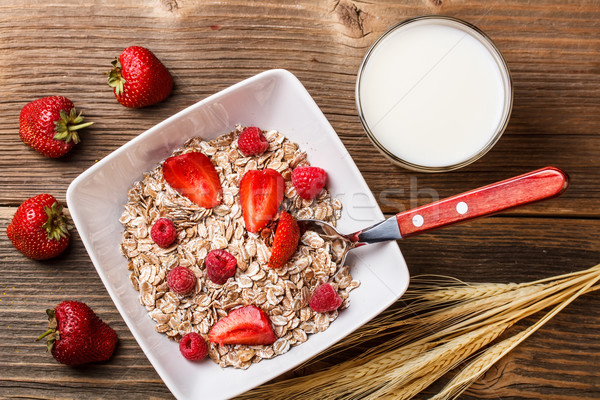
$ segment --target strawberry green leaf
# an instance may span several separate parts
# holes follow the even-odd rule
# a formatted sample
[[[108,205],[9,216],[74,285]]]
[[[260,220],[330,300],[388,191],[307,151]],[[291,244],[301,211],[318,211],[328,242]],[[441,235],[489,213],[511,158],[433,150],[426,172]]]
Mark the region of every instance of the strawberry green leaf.
[[[107,83],[111,87],[115,89],[115,93],[118,97],[123,93],[125,80],[121,73],[121,65],[117,58],[111,62],[113,68],[108,73]]]
[[[37,338],[36,341],[38,341],[46,337],[47,343],[46,342],[48,352],[51,353],[53,347],[55,342],[60,339],[60,334],[58,330],[57,331],[58,326],[58,322],[55,315],[55,311],[52,309],[47,309],[46,314],[48,315],[49,329]]]
[[[41,227],[46,230],[50,240],[59,240],[62,238],[69,236],[68,227],[66,219],[62,212],[63,208],[58,202],[54,202],[51,207],[44,206],[45,212],[48,218],[46,222]]]
[[[60,110],[60,118],[54,122],[55,126],[55,134],[54,139],[63,140],[67,143],[71,141],[77,144],[80,140],[77,130],[84,128],[93,124],[93,122],[82,123],[84,119],[80,112],[78,115],[75,108],[71,108],[68,116],[65,110]]]

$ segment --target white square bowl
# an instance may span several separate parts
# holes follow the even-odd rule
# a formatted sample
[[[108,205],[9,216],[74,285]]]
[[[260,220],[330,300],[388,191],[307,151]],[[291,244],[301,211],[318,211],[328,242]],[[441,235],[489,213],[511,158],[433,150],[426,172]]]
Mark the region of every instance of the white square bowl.
[[[307,151],[310,163],[325,168],[329,176],[328,188],[333,196],[341,199],[344,207],[338,226],[342,232],[353,232],[383,219],[383,215],[362,176],[334,130],[307,91],[293,74],[284,70],[269,70],[232,86],[195,104],[160,123],[119,148],[83,173],[72,182],[67,191],[67,205],[82,241],[109,294],[138,343],[171,392],[179,399],[222,398],[232,397],[272,379],[318,354],[374,317],[398,299],[406,290],[409,280],[408,270],[396,242],[364,246],[351,252],[347,260],[354,278],[361,281],[361,286],[350,294],[351,304],[325,332],[309,335],[308,341],[275,358],[254,364],[248,370],[224,369],[209,360],[195,363],[187,361],[180,355],[177,344],[154,330],[155,324],[138,301],[138,293],[131,285],[126,261],[119,251],[123,228],[119,222],[130,186],[190,138],[198,135],[210,139],[231,131],[237,123],[280,131]]]

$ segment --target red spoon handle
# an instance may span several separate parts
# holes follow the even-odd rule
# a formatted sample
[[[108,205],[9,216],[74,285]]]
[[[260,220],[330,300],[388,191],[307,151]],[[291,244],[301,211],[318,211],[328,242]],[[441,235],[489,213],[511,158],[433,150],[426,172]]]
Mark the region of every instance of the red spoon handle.
[[[568,177],[562,170],[552,167],[541,169],[476,189],[410,210],[397,214],[396,217],[402,237],[407,237],[445,226],[487,215],[514,207],[557,196],[565,190],[568,184]]]

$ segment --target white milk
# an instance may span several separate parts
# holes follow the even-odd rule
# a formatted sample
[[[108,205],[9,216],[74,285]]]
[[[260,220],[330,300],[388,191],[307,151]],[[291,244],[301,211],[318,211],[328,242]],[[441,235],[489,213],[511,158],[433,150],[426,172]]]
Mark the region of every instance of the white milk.
[[[357,90],[363,121],[367,129],[384,148],[397,157],[409,163],[426,167],[447,167],[473,160],[489,149],[501,133],[510,113],[512,98],[509,73],[499,54],[483,37],[467,26],[453,20],[441,19],[423,19],[406,24],[390,32],[374,47],[363,66]]]

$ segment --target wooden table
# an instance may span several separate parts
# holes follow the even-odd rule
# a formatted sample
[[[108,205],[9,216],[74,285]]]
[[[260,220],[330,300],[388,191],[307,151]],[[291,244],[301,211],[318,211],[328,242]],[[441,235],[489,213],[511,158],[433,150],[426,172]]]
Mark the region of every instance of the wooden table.
[[[88,167],[156,123],[207,96],[269,68],[287,68],[301,80],[343,140],[385,213],[391,214],[428,201],[433,190],[441,198],[550,164],[565,169],[571,176],[571,186],[562,197],[402,242],[401,247],[412,274],[431,273],[454,276],[467,281],[521,282],[587,268],[599,263],[600,227],[600,6],[599,0],[558,1],[413,0],[399,1],[294,1],[88,0],[66,1],[4,0],[0,6],[0,102],[0,136],[3,144],[0,159],[0,230],[4,232],[18,204],[36,194],[48,191],[64,203],[67,185]],[[488,33],[506,57],[514,82],[514,110],[504,137],[486,157],[459,171],[442,174],[416,174],[394,166],[376,152],[364,134],[355,109],[354,91],[357,68],[371,43],[388,28],[403,19],[426,14],[445,14],[469,21]],[[172,397],[138,346],[111,301],[76,233],[67,252],[52,261],[32,262],[14,249],[3,232],[0,239],[0,398],[130,398],[139,399]],[[595,293],[582,296],[503,360],[467,392],[464,398],[543,399],[600,398],[600,296]],[[47,326],[44,310],[68,298],[86,302],[118,332],[121,345],[111,362],[74,369],[57,364],[34,339]],[[18,137],[18,114],[27,101],[53,94],[69,96],[95,125],[84,131],[81,144],[61,160],[46,159],[23,144]],[[124,48],[134,44],[151,48],[173,73],[177,86],[168,101],[146,109],[127,109],[116,102],[104,79],[111,60]]]

